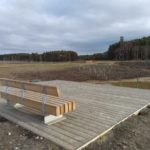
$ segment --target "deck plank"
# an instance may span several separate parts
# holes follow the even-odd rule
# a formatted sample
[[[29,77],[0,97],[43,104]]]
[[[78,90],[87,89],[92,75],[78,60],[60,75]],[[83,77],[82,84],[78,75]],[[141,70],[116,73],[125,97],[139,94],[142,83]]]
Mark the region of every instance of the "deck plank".
[[[76,111],[66,114],[65,115],[66,119],[53,125],[47,126],[41,123],[41,120],[34,114],[29,115],[14,109],[6,109],[5,101],[0,100],[0,115],[1,115],[12,121],[19,124],[25,128],[45,137],[55,143],[67,149],[71,150],[80,149],[84,145],[85,145],[125,118],[132,114],[146,105],[150,103],[150,94],[149,90],[131,89],[131,88],[111,86],[112,85],[100,85],[96,84],[82,83],[67,81],[48,81],[44,82],[40,82],[40,84],[56,86],[60,88],[61,92],[61,96],[66,97],[70,99],[74,99],[77,105]]]

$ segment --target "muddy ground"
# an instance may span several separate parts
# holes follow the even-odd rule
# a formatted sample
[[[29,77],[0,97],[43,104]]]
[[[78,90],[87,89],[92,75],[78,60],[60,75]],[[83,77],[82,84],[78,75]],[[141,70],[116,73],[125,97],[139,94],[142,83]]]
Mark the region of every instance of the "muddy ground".
[[[84,149],[87,150],[149,150],[150,148],[150,106],[149,108],[143,109],[138,116],[133,116],[113,129],[113,130],[103,137],[103,138],[99,139]],[[50,141],[32,133],[13,123],[1,117],[0,118],[0,150],[62,150],[64,149],[56,145]]]

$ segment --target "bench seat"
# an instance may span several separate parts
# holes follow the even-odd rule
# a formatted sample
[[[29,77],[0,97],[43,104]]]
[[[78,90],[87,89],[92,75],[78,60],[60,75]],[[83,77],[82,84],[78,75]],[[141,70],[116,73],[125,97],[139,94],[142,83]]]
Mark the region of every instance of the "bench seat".
[[[59,116],[64,114],[67,113],[74,111],[76,107],[75,101],[65,98],[59,96],[58,89],[55,90],[55,87],[45,86],[33,83],[27,82],[16,81],[12,80],[4,79],[0,79],[2,85],[4,90],[0,91],[1,97],[5,99],[9,102],[9,101],[15,104],[16,103],[22,104],[23,105],[29,108],[34,109],[40,111],[44,114],[50,114],[55,116]],[[23,87],[23,89],[22,89],[18,87]],[[46,90],[46,95],[45,92],[45,88]],[[43,101],[44,98],[44,103]]]

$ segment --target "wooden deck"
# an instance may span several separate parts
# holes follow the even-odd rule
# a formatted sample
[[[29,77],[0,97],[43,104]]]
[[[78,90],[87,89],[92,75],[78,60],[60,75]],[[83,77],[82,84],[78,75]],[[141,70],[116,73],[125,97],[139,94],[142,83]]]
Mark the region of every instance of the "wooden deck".
[[[88,144],[103,134],[107,130],[111,129],[115,125],[129,116],[138,110],[150,103],[150,90],[133,89],[129,88],[119,87],[108,85],[100,85],[84,83],[73,82],[65,81],[49,81],[45,82],[41,82],[41,84],[51,85],[55,85],[60,86],[61,96],[70,98],[75,100],[77,104],[77,110],[66,115],[65,114],[66,119],[53,125],[47,126],[41,123],[39,118],[33,114],[29,115],[14,109],[8,108],[3,100],[0,100],[0,115],[3,116],[12,121],[19,124],[24,127],[36,133],[49,139],[53,142],[67,149],[71,150],[80,149]]]

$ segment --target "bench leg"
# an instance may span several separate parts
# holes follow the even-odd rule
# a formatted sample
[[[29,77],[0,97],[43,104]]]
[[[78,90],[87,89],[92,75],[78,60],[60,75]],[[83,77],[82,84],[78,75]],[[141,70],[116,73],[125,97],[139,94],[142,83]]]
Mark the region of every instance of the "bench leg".
[[[24,106],[18,103],[14,103],[11,101],[7,100],[7,104],[9,107],[20,108]]]
[[[44,124],[50,125],[51,124],[64,120],[66,118],[62,115],[58,116],[49,115],[45,115],[44,118]]]
[[[43,116],[42,114],[44,124],[49,125],[50,125],[63,120],[66,119],[63,115],[57,116],[52,115],[48,114],[47,114]],[[16,108],[16,109],[24,107],[23,105],[18,103],[14,103],[11,101],[7,100],[7,104],[9,108]]]

